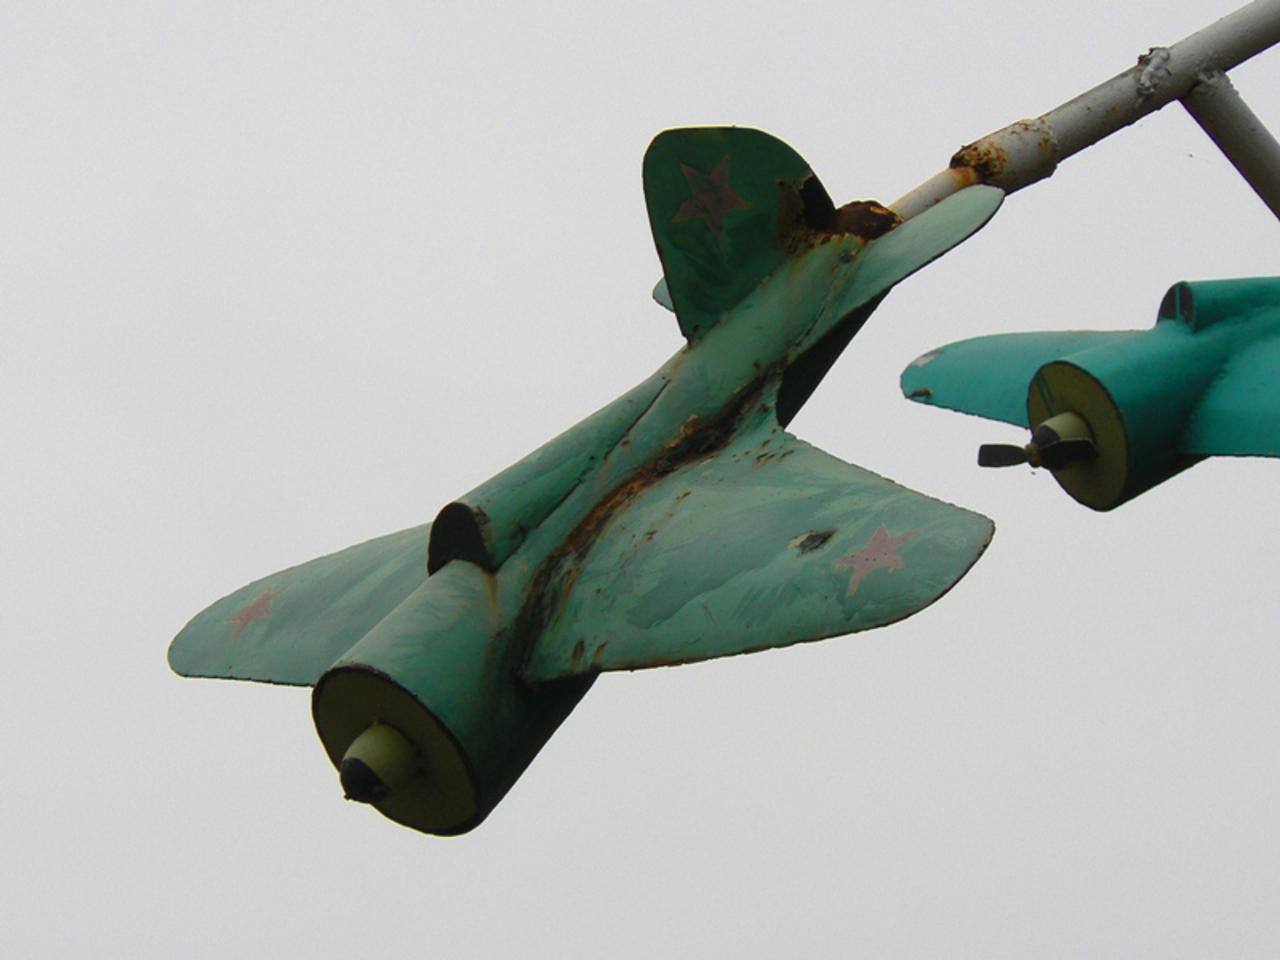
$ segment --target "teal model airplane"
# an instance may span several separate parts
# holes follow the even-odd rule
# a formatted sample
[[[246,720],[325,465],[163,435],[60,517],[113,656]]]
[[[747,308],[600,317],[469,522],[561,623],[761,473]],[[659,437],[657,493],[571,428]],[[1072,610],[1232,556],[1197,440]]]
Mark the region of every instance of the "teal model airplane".
[[[1028,445],[989,444],[979,450],[980,465],[1006,466],[1024,463],[1048,468],[1062,487],[1079,502],[1100,511],[1114,508],[1208,456],[1280,456],[1280,277],[1183,283],[1175,284],[1162,300],[1154,330],[1134,331],[1019,333],[970,339],[924,354],[907,368],[900,379],[905,395],[917,401],[1027,427],[1033,431]]]
[[[646,382],[439,512],[434,523],[387,536],[264,578],[222,599],[194,618],[170,645],[169,661],[178,674],[313,686],[313,720],[349,798],[371,803],[394,821],[428,833],[457,834],[475,827],[493,808],[602,671],[684,663],[825,638],[890,624],[934,602],[963,576],[983,551],[994,529],[987,518],[923,496],[806,445],[784,430],[890,287],[983,227],[1004,198],[995,186],[970,186],[906,221],[875,203],[835,206],[803,160],[785,144],[757,130],[709,127],[663,132],[647,151],[643,175],[650,222],[685,345]]]

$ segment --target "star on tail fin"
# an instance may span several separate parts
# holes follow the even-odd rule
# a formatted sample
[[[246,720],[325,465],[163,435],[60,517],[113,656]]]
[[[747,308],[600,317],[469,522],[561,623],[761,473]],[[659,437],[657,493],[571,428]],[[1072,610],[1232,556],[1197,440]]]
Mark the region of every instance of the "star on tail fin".
[[[670,130],[659,135],[651,144],[644,160],[644,186],[651,227],[665,275],[667,292],[685,337],[697,340],[802,245],[800,239],[831,225],[836,212],[832,201],[805,161],[785,143],[763,132],[749,128],[725,127]]]

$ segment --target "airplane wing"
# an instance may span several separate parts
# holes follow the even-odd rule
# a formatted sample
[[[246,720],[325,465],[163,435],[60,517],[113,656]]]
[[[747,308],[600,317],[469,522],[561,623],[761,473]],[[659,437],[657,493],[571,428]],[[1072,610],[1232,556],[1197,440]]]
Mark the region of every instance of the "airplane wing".
[[[1202,398],[1179,445],[1184,452],[1207,455],[1251,456],[1280,456],[1280,382],[1275,374],[1280,370],[1280,336],[1261,340],[1242,350],[1228,361]]]
[[[990,541],[994,525],[985,517],[927,497],[818,450],[769,423],[741,437],[714,454],[672,472],[638,494],[610,519],[586,554],[567,592],[529,656],[525,674],[536,681],[601,670],[630,669],[689,662],[846,634],[895,622],[935,601],[966,573]]]
[[[991,335],[960,341],[931,351],[914,360],[901,375],[901,388],[906,396],[915,401],[1013,424],[1028,427],[1027,395],[1029,386],[1040,367],[1049,362],[1089,349],[1114,343],[1150,331],[1058,331]]]
[[[425,581],[430,523],[345,549],[260,579],[221,599],[196,616],[176,637],[169,648],[170,667],[183,676],[243,679],[290,685],[313,685],[326,669]]]

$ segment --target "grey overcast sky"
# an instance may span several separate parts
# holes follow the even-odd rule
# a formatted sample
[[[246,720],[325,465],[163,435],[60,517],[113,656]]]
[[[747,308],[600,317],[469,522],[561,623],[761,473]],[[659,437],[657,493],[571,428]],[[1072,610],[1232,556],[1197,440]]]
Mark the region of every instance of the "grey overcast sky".
[[[10,3],[0,6],[0,537],[1,951],[5,957],[818,957],[1271,957],[1280,951],[1280,594],[1275,577],[1280,463],[1213,460],[1106,516],[1078,507],[1041,471],[979,472],[974,448],[1020,431],[906,403],[896,388],[899,369],[924,350],[966,336],[1017,329],[1149,327],[1165,289],[1177,280],[1279,274],[1280,226],[1176,105],[1066,163],[1053,179],[1012,197],[986,230],[891,293],[791,429],[831,453],[996,519],[997,537],[973,573],[937,605],[891,629],[693,667],[605,676],[480,830],[452,841],[420,836],[344,800],[312,728],[307,690],[176,678],[164,660],[169,638],[210,601],[273,570],[432,518],[437,509],[639,381],[682,344],[674,319],[648,298],[659,271],[647,228],[638,172],[648,139],[667,126],[732,123],[766,128],[803,153],[837,199],[893,199],[944,166],[955,148],[1010,121],[1041,113],[1232,10],[1231,0],[939,3],[418,3]],[[1280,131],[1280,50],[1232,74],[1253,108]]]

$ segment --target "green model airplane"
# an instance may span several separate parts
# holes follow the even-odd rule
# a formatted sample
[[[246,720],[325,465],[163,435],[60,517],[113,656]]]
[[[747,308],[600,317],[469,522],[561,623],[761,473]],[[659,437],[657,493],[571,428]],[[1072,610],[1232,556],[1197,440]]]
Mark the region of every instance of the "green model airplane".
[[[994,527],[983,517],[921,495],[804,444],[784,429],[890,287],[977,231],[996,211],[1004,194],[994,187],[972,186],[905,223],[880,205],[859,202],[837,209],[803,160],[785,144],[759,131],[735,127],[667,131],[654,140],[643,163],[648,210],[669,298],[687,343],[648,380],[440,512],[433,523],[375,540],[270,576],[233,593],[198,615],[171,643],[169,662],[179,674],[313,686],[314,723],[349,798],[372,803],[389,818],[427,833],[454,834],[472,829],[490,812],[602,671],[685,663],[845,634],[893,623],[935,601],[966,573],[988,543]]]
[[[903,372],[902,391],[913,400],[1032,428],[1028,445],[989,444],[978,451],[981,466],[1006,466],[1024,463],[1049,468],[1060,485],[1077,501],[1100,511],[1114,508],[1210,455],[1280,457],[1280,278],[1178,283],[1163,297],[1155,327],[1148,331],[1050,332],[988,336],[959,342],[922,355]]]

